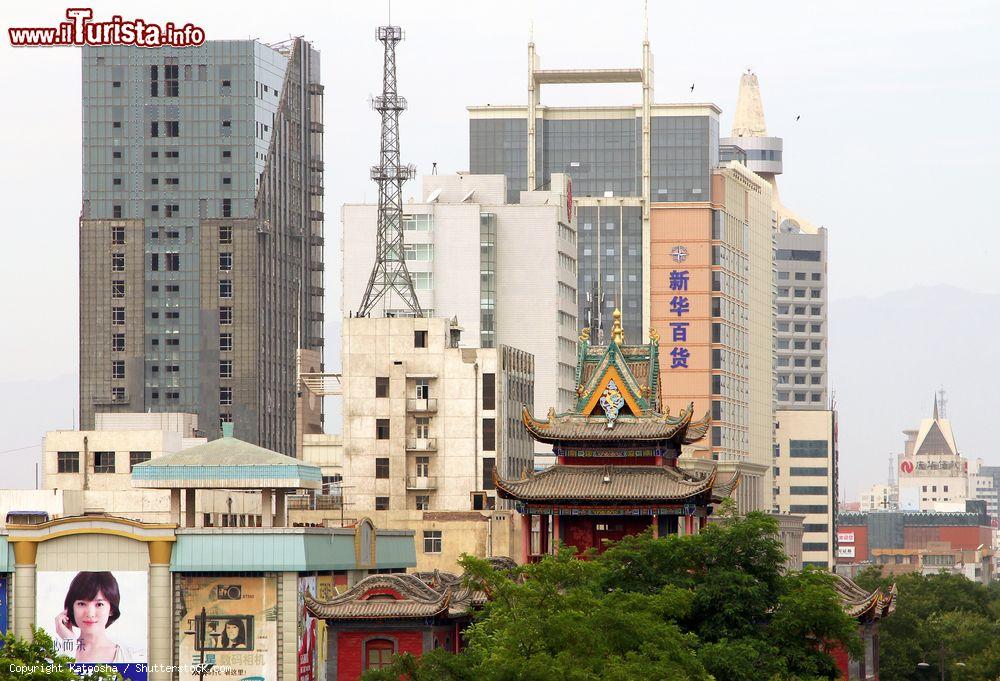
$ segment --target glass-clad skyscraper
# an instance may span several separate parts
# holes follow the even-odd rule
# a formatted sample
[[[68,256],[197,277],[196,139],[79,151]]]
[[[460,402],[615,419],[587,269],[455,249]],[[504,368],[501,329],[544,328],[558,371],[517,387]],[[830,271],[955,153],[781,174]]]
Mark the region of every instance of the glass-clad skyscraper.
[[[296,39],[272,47],[255,41],[217,41],[185,49],[87,48],[83,51],[83,203],[80,222],[81,426],[93,428],[95,412],[185,412],[199,414],[199,428],[209,437],[218,436],[222,421],[234,421],[236,436],[291,455],[295,449],[296,356],[301,349],[321,358],[323,343],[323,228],[322,91],[319,54],[307,41]]]

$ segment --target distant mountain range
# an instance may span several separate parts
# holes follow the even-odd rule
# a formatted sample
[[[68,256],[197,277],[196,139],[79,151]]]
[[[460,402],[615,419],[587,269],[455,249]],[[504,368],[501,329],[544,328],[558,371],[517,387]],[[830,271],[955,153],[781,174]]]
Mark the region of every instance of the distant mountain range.
[[[833,301],[830,311],[830,381],[839,415],[840,482],[846,498],[856,500],[863,489],[876,482],[885,482],[889,472],[888,456],[902,451],[903,429],[917,428],[921,419],[931,417],[934,393],[943,386],[947,395],[947,416],[951,419],[960,453],[970,459],[983,458],[987,463],[1000,464],[1000,448],[992,429],[1000,409],[1000,295],[982,294],[947,286],[918,287],[870,298],[859,297]]]

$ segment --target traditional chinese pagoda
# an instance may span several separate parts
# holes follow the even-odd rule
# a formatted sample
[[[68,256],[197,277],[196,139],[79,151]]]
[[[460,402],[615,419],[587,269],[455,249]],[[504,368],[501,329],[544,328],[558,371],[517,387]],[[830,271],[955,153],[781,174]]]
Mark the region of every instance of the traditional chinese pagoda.
[[[519,480],[503,480],[494,473],[498,496],[512,500],[522,516],[522,562],[552,551],[559,541],[582,552],[592,547],[603,551],[604,540],[617,540],[651,527],[655,536],[694,534],[706,523],[714,504],[729,496],[739,481],[739,474],[722,477],[714,468],[702,475],[686,473],[676,466],[681,446],[701,440],[709,429],[709,415],[693,420],[693,403],[674,417],[662,403],[659,382],[658,334],[651,330],[648,345],[627,345],[618,309],[614,311],[610,342],[606,346],[591,345],[587,328],[580,336],[576,371],[577,399],[574,410],[559,415],[551,408],[543,421],[522,409],[523,424],[536,441],[552,444],[557,464],[537,473],[525,471]]]

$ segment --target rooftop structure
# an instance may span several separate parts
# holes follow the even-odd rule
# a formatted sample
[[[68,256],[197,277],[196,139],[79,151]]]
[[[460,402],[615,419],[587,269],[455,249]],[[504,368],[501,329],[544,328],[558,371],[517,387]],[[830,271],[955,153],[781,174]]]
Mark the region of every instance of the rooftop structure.
[[[903,510],[957,511],[963,509],[965,500],[969,498],[969,461],[959,453],[950,420],[940,414],[937,395],[935,393],[932,417],[921,420],[918,430],[905,430],[904,452],[898,456],[899,507]]]

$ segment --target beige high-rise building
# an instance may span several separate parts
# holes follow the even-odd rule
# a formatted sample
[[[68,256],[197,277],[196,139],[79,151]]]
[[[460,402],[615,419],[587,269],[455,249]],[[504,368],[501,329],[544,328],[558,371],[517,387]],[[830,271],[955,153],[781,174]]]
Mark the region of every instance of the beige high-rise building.
[[[776,413],[775,478],[775,505],[780,513],[803,516],[802,559],[803,565],[813,565],[832,569],[836,552],[837,464],[836,412],[831,410],[781,410]]]
[[[693,402],[696,414],[712,412],[712,427],[707,447],[697,455],[743,464],[743,486],[750,488],[748,509],[771,510],[773,421],[773,235],[770,186],[737,161],[712,171],[710,201],[661,203],[652,205],[651,325],[660,332],[662,381],[665,403],[675,411]]]
[[[533,447],[521,421],[521,404],[533,409],[534,357],[508,345],[489,349],[460,347],[461,327],[443,318],[347,318],[343,327],[343,441],[344,499],[352,516],[380,510],[450,511],[483,510],[494,508],[493,469],[506,477],[518,477],[533,466]]]

